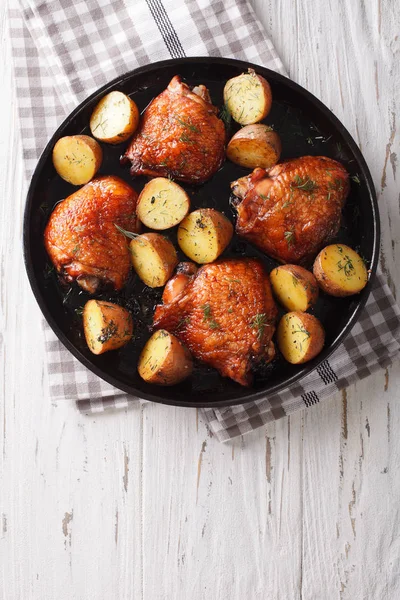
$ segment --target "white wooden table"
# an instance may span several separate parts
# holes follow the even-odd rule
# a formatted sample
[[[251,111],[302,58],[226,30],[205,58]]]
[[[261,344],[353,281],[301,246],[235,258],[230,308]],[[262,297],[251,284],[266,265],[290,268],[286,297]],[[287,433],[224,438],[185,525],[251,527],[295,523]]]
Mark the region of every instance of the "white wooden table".
[[[44,359],[42,349],[39,312],[25,277],[21,248],[23,202],[21,196],[22,169],[4,4],[0,4],[1,43],[0,226],[1,261],[0,484],[0,599],[5,600],[201,600],[267,600],[400,599],[400,478],[397,471],[400,459],[400,363],[310,410],[272,424],[229,445],[221,445],[210,435],[194,410],[165,407],[150,403],[127,412],[90,417],[81,416],[70,402],[52,406],[43,382]],[[400,38],[397,0],[337,0],[252,0],[292,78],[310,90],[331,107],[357,140],[371,169],[379,197],[383,231],[381,264],[393,290],[400,291],[400,232],[399,191],[396,153],[399,149]]]

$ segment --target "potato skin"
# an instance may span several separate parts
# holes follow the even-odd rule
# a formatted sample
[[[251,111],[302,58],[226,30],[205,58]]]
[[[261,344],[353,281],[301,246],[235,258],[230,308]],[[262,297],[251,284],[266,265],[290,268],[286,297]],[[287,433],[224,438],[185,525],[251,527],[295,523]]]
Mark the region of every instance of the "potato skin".
[[[300,311],[305,312],[317,302],[319,291],[317,280],[311,272],[300,266],[287,264],[277,267],[270,272],[270,279],[273,291],[278,300],[284,307],[287,311]],[[290,274],[289,284],[286,287],[284,281],[281,281],[281,274]],[[306,302],[302,301],[305,297]],[[303,291],[303,299],[301,296]]]
[[[127,344],[131,339],[133,332],[133,322],[132,317],[129,311],[119,305],[109,302],[92,299],[85,304],[83,314],[83,323],[85,338],[91,352],[98,355],[108,351],[117,349]]]
[[[227,158],[236,164],[250,169],[254,169],[258,167],[268,169],[276,165],[279,160],[281,153],[281,143],[279,135],[266,125],[260,124],[246,125],[234,135],[228,144],[226,152]]]
[[[233,119],[241,125],[246,125],[256,123],[260,121],[266,117],[270,111],[272,104],[272,92],[269,84],[262,76],[257,74],[253,69],[248,69],[248,72],[242,74],[227,81],[224,88],[224,101],[225,105],[231,114]],[[254,95],[257,95],[258,111],[251,110],[255,103]]]
[[[52,156],[53,164],[58,174],[65,180],[73,185],[83,185],[89,182],[96,174],[101,165],[103,156],[101,147],[96,140],[89,136],[85,135],[76,135],[72,136],[64,136],[57,141],[53,149]]]
[[[325,339],[325,332],[323,326],[317,318],[310,314],[298,311],[293,311],[284,315],[279,322],[277,330],[277,341],[279,349],[286,360],[292,364],[302,364],[309,361],[318,355],[321,351],[324,345]],[[289,355],[292,350],[293,340],[289,337],[291,324],[294,318],[298,319],[306,337],[304,341],[309,342],[305,348],[298,351],[298,357],[295,359]]]
[[[178,229],[178,243],[181,249],[189,258],[197,263],[202,264],[212,262],[220,256],[231,240],[233,235],[233,225],[225,215],[214,209],[208,208],[204,208],[192,212],[182,221]]]
[[[161,287],[168,281],[178,263],[178,259],[176,251],[172,243],[166,238],[159,234],[150,232],[142,234],[130,242],[130,247],[133,265],[135,270],[144,283],[150,287]],[[142,267],[140,257],[143,253],[143,247],[150,246],[159,259],[158,263],[160,267],[159,272],[153,271],[151,275],[151,279],[144,274],[145,268]]]
[[[313,267],[313,273],[321,289],[328,294],[337,297],[344,297],[358,293],[368,284],[368,272],[362,259],[354,250],[343,244],[333,244],[326,247],[317,255]],[[332,265],[336,265],[333,270]]]
[[[145,345],[139,358],[138,365],[138,370],[139,374],[146,382],[158,385],[171,386],[179,383],[191,375],[193,368],[193,361],[189,350],[184,346],[180,342],[173,334],[161,329],[155,332]],[[160,348],[160,340],[166,344]],[[156,349],[156,343],[159,349]],[[161,355],[156,359],[155,357]]]

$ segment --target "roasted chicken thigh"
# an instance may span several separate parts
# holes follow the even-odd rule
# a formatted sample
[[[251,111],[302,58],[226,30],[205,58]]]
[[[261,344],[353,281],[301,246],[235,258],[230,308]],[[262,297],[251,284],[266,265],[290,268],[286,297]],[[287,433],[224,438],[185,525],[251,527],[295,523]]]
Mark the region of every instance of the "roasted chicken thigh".
[[[138,194],[126,183],[118,177],[104,176],[93,180],[58,204],[53,211],[46,227],[44,236],[46,249],[57,271],[69,282],[76,280],[80,287],[93,294],[101,282],[111,284],[117,291],[123,286],[128,276],[131,264],[129,250],[126,237],[117,229],[115,224],[132,232],[138,231],[139,225],[135,212]]]
[[[266,363],[273,359],[275,352],[271,339],[274,332],[277,310],[272,295],[268,276],[260,262],[254,259],[234,259],[214,262],[203,266],[182,285],[180,280],[175,296],[168,291],[168,303],[157,306],[154,317],[154,328],[167,330],[177,336],[189,349],[196,358],[214,367],[224,376],[229,377],[244,386],[251,385],[253,378],[251,368],[254,363],[262,361]]]
[[[323,245],[327,244],[338,232],[341,220],[341,211],[349,191],[349,176],[344,167],[332,158],[305,156],[276,165],[268,170],[257,168],[249,176],[241,178],[231,184],[232,191],[237,200],[235,204],[238,215],[236,226],[236,232],[272,257],[283,263],[302,263],[314,257]]]
[[[174,76],[166,90],[153,100],[145,111],[139,126],[122,161],[131,161],[131,175],[169,176],[190,183],[200,184],[209,179],[219,168],[224,158],[224,150],[226,134],[223,122],[216,116],[217,110],[212,104],[208,91],[203,84],[192,89],[180,81],[180,76]]]

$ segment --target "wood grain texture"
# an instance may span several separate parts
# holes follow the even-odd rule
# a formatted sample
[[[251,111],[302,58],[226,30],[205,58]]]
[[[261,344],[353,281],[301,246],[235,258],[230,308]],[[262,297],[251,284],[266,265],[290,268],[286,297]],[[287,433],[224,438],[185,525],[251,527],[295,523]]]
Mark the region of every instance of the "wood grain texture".
[[[0,4],[1,60],[0,64],[2,132],[0,138],[1,257],[0,346],[0,599],[5,600],[90,600],[127,599],[298,600],[393,600],[400,597],[399,475],[400,364],[373,376],[317,407],[278,422],[225,446],[214,440],[194,410],[164,407],[151,404],[118,413],[87,417],[80,415],[69,401],[52,406],[46,388],[39,313],[25,276],[21,248],[23,200],[23,177],[4,4]],[[379,197],[382,222],[382,266],[394,291],[400,291],[400,212],[397,161],[399,130],[400,45],[396,0],[294,2],[290,0],[252,0],[291,77],[329,105],[359,143],[371,169]]]

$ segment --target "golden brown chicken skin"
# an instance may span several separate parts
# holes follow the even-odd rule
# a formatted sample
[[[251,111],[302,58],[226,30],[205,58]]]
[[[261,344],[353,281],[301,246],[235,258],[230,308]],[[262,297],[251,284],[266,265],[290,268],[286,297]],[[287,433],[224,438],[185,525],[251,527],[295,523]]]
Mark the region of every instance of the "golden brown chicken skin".
[[[239,201],[236,205],[238,215],[236,231],[240,236],[248,240],[272,257],[283,263],[302,263],[314,257],[318,251],[336,235],[339,229],[341,220],[341,211],[349,191],[349,175],[343,166],[332,158],[305,156],[276,165],[268,170],[257,168],[248,176],[231,183],[232,191]]]
[[[182,83],[179,76],[175,76],[165,90],[153,100],[144,113],[140,124],[122,161],[131,161],[131,175],[169,176],[189,183],[200,184],[209,179],[219,168],[224,158],[224,150],[226,134],[224,124],[216,115],[217,110],[212,104],[207,89],[202,85],[191,90],[186,84]]]
[[[128,276],[131,264],[129,250],[126,237],[116,229],[115,224],[132,232],[137,232],[140,226],[135,213],[138,194],[120,178],[112,176],[104,176],[91,181],[57,205],[51,215],[44,234],[45,247],[57,271],[69,282],[76,280],[80,287],[93,294],[101,283],[111,284],[117,291],[122,288]]]
[[[244,386],[251,385],[253,378],[251,368],[254,363],[260,361],[266,363],[273,359],[275,352],[272,340],[277,312],[276,306],[271,293],[269,279],[261,263],[254,259],[231,259],[208,264],[200,268],[183,289],[169,303],[157,306],[154,317],[154,327],[165,329],[177,336],[190,350],[195,357],[217,369],[222,376],[229,377]]]

